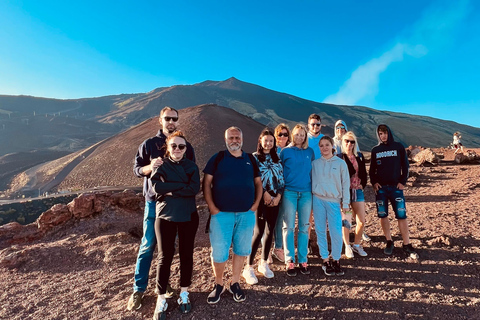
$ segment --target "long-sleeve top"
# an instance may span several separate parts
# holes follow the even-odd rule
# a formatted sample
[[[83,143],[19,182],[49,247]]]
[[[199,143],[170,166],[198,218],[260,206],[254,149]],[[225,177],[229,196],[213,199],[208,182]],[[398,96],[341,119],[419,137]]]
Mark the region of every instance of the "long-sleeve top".
[[[326,201],[338,203],[341,203],[343,208],[348,208],[350,203],[350,179],[347,165],[343,160],[336,156],[334,156],[329,159],[321,158],[312,162],[312,193],[319,198]]]
[[[315,159],[314,152],[310,147],[303,149],[293,146],[289,146],[282,149],[280,157],[283,167],[285,183],[285,189],[297,192],[311,192],[311,177],[312,161]]]
[[[388,138],[385,144],[381,141],[378,135],[378,128],[377,131],[377,137],[380,143],[371,150],[371,162],[369,172],[371,184],[374,185],[378,183],[382,186],[388,185],[391,186],[397,186],[398,183],[405,185],[408,179],[409,165],[407,155],[405,149],[401,143],[394,141],[391,130],[387,126],[388,130]]]
[[[271,196],[275,196],[278,194],[282,194],[285,186],[284,178],[283,173],[283,168],[280,160],[278,163],[273,162],[272,158],[269,153],[265,155],[265,160],[260,162],[259,158],[258,153],[254,151],[253,155],[257,161],[257,163],[261,175],[261,179],[263,187],[264,192],[268,192]]]
[[[156,199],[149,193],[148,180],[151,175],[146,175],[142,172],[141,168],[150,164],[153,159],[159,158],[163,158],[165,154],[166,150],[165,146],[166,137],[160,129],[155,137],[150,138],[144,141],[139,147],[135,157],[134,167],[133,169],[136,176],[140,178],[144,178],[143,189],[143,193],[146,201],[153,201]],[[194,162],[196,161],[193,147],[187,141],[186,157]]]
[[[156,217],[175,222],[181,222],[190,221],[191,214],[196,211],[196,204],[195,197],[200,189],[200,178],[198,166],[192,161],[185,158],[177,162],[167,157],[161,166],[156,169],[149,180],[149,188],[150,196],[156,197]]]

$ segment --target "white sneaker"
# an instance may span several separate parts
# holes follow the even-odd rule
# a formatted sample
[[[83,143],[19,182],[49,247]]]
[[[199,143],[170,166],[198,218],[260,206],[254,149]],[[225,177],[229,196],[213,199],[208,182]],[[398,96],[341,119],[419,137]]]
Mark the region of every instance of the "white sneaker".
[[[354,254],[351,246],[349,245],[345,245],[345,256],[349,259],[350,259],[354,258]]]
[[[367,242],[370,242],[371,240],[371,238],[364,232],[363,231],[362,238],[363,240]]]
[[[267,262],[263,261],[259,264],[258,268],[258,272],[264,275],[265,278],[273,278],[274,276],[274,274],[269,267],[269,265]]]
[[[158,296],[153,318],[154,319],[165,319],[166,312],[168,307],[168,304],[165,299],[161,299]]]
[[[253,285],[258,283],[258,280],[255,274],[253,267],[250,266],[246,266],[243,271],[242,274],[242,275],[245,279],[247,284]]]
[[[361,245],[355,245],[355,243],[352,247],[353,252],[354,252],[363,257],[365,257],[369,254],[366,253]]]

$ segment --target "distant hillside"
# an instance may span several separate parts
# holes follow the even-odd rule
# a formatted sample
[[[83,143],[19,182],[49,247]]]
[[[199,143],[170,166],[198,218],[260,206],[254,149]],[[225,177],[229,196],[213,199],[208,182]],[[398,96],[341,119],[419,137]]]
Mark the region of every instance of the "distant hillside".
[[[61,150],[75,151],[158,115],[159,110],[168,105],[180,109],[198,105],[211,103],[227,107],[258,121],[263,124],[275,125],[280,122],[286,122],[292,125],[297,122],[306,122],[308,115],[315,112],[320,114],[326,127],[323,132],[332,136],[334,123],[339,119],[346,121],[349,128],[358,134],[361,148],[368,150],[377,143],[374,130],[379,123],[386,123],[390,125],[397,139],[407,145],[418,145],[435,147],[446,146],[450,144],[453,132],[462,131],[464,145],[468,147],[480,147],[480,129],[434,118],[378,110],[357,106],[341,106],[310,101],[231,78],[224,81],[207,81],[193,85],[180,85],[155,89],[148,93],[130,94],[83,99],[61,100],[19,96],[0,96],[0,128],[5,134],[0,135],[0,155],[7,153],[52,147]],[[49,131],[52,127],[63,133],[52,135]],[[57,119],[51,120],[54,114]],[[36,128],[31,127],[35,122]]]
[[[63,181],[54,190],[81,190],[98,186],[139,186],[144,182],[133,174],[133,161],[139,145],[146,139],[155,135],[159,129],[158,117],[154,117],[117,135],[98,144],[91,153],[83,151],[76,155],[87,154],[84,158],[78,157],[79,161],[71,170]],[[180,110],[180,128],[194,147],[198,166],[202,170],[210,157],[217,152],[225,149],[224,136],[224,130],[233,125],[240,127],[244,135],[244,150],[248,152],[255,152],[258,137],[264,125],[231,109],[214,105],[203,105]],[[36,168],[36,174],[30,172],[30,178],[16,179],[15,190],[9,190],[13,193],[25,193],[38,190],[39,185],[46,185],[46,180],[61,179],[58,175],[61,169],[73,161],[70,155],[56,161],[52,161]],[[46,172],[50,172],[49,176]]]

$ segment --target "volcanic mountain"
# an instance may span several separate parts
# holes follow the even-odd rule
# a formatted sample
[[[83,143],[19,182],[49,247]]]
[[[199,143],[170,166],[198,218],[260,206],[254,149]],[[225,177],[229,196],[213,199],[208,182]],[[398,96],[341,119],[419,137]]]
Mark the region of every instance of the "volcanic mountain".
[[[54,161],[48,162],[16,177],[12,185],[10,192],[23,194],[47,189],[64,191],[69,190],[80,190],[102,186],[142,186],[142,179],[137,178],[133,173],[133,161],[138,148],[142,141],[155,135],[160,127],[158,116],[147,120],[115,136],[98,143],[91,147]],[[244,138],[244,151],[251,152],[256,150],[258,137],[264,125],[231,109],[211,104],[183,109],[179,111],[179,127],[184,133],[194,148],[198,166],[202,170],[210,157],[217,152],[225,149],[224,132],[228,127],[235,125],[242,129]]]

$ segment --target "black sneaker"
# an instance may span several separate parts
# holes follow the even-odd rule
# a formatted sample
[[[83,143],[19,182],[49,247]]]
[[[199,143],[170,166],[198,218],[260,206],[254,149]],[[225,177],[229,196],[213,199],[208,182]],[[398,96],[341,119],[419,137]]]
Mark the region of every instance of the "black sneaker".
[[[297,275],[297,271],[296,271],[294,263],[291,260],[286,266],[286,272],[288,276],[293,277]]]
[[[335,271],[332,265],[331,261],[325,261],[323,264],[322,268],[326,276],[331,276],[335,275]]]
[[[403,245],[403,249],[405,253],[409,255],[410,258],[417,260],[419,259],[419,257],[418,252],[417,254],[415,250],[412,245],[413,244],[409,244],[407,245]]]
[[[307,275],[311,274],[310,273],[310,269],[309,271],[307,263],[300,263],[299,266],[299,270],[302,274]]]
[[[343,276],[344,274],[344,272],[340,265],[340,263],[341,262],[333,260],[335,261],[332,261],[333,268],[336,276]]]
[[[237,282],[230,286],[229,291],[232,293],[234,301],[238,302],[242,302],[246,300],[246,296],[244,292],[240,287],[239,283]]]
[[[215,284],[213,291],[208,295],[207,299],[207,303],[212,304],[216,304],[220,299],[221,294],[225,291],[225,287],[218,284]]]
[[[384,250],[384,254],[389,255],[389,256],[392,255],[394,248],[394,244],[392,240],[387,240],[386,246]]]

